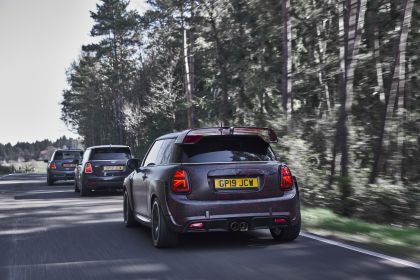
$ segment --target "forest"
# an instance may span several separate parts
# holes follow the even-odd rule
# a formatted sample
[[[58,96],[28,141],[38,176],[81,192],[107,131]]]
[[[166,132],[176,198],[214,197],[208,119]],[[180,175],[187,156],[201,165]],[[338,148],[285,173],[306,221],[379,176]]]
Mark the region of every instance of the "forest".
[[[63,90],[62,119],[82,137],[85,146],[100,144],[126,144],[132,147],[137,157],[141,158],[152,141],[161,134],[193,127],[220,126],[264,126],[274,128],[280,138],[275,148],[281,159],[289,164],[299,181],[303,203],[309,206],[328,207],[340,214],[376,222],[420,226],[420,80],[420,10],[418,1],[404,0],[148,0],[147,11],[130,10],[128,0],[100,0],[91,15],[94,22],[91,31],[92,43],[81,46],[80,54],[67,69],[67,85]]]
[[[50,159],[55,149],[62,148],[80,148],[81,144],[78,139],[69,138],[64,136],[54,141],[48,140],[36,141],[32,143],[26,142],[19,142],[13,145],[11,143],[3,144],[0,143],[0,163],[17,162],[15,161],[27,162],[33,160],[37,161],[42,160]]]

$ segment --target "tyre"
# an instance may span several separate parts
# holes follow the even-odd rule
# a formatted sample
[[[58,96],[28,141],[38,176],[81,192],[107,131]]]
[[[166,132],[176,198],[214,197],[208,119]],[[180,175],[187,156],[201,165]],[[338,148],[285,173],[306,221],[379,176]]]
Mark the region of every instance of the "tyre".
[[[85,187],[84,186],[83,182],[82,181],[80,188],[80,196],[83,197],[88,196],[90,194],[90,190]]]
[[[54,180],[51,178],[49,177],[51,176],[47,176],[47,184],[48,186],[52,186],[54,184]]]
[[[151,230],[152,234],[153,245],[158,248],[162,248],[173,247],[177,245],[178,241],[178,233],[174,232],[169,229],[167,225],[160,206],[157,200],[154,200],[152,208],[152,220],[151,222],[152,226]]]
[[[134,214],[131,207],[130,207],[128,194],[127,190],[124,190],[123,199],[123,209],[124,223],[126,227],[132,227],[137,225],[138,224],[134,217]]]
[[[290,226],[283,228],[271,228],[270,231],[272,236],[276,241],[285,242],[289,242],[294,240],[299,236],[301,227],[301,220],[300,211],[299,211],[296,223],[295,225]]]

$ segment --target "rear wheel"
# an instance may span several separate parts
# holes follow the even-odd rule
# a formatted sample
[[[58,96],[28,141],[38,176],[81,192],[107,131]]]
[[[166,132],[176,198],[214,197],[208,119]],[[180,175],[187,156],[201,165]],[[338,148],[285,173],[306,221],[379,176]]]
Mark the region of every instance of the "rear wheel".
[[[154,200],[152,208],[152,235],[153,245],[158,248],[173,247],[177,245],[178,241],[178,233],[174,232],[169,229],[167,225],[160,206],[157,200]]]
[[[296,223],[295,225],[290,226],[283,228],[271,228],[270,231],[273,238],[274,239],[278,241],[285,242],[289,242],[294,240],[299,236],[300,232],[301,224],[301,220],[300,211],[299,211]]]
[[[88,196],[90,194],[90,190],[85,187],[84,186],[83,182],[82,181],[80,188],[80,196],[85,197],[83,196]]]
[[[128,194],[127,190],[124,190],[123,199],[123,209],[124,219],[124,223],[126,227],[132,227],[138,224],[134,217],[134,214],[130,206],[129,201]]]
[[[47,179],[47,185],[52,186],[54,183],[54,181],[48,174]]]

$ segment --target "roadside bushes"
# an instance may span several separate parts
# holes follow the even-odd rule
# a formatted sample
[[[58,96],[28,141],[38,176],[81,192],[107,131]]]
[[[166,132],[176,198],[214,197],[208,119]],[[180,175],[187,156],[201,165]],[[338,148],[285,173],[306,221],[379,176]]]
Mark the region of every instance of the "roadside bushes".
[[[405,226],[420,227],[420,183],[412,182],[407,181],[400,185],[395,184],[389,179],[379,179],[377,184],[368,184],[368,179],[369,169],[361,167],[362,165],[357,160],[353,160],[349,173],[352,184],[351,193],[347,202],[351,204],[351,216],[375,223],[400,225]],[[339,214],[342,207],[341,191],[339,187],[340,177],[336,177],[333,184],[330,184],[330,165],[331,155],[328,151],[320,152],[315,148],[311,147],[310,141],[296,135],[292,136],[290,134],[279,139],[279,143],[273,146],[281,161],[285,162],[290,166],[293,173],[297,178],[299,184],[302,203],[307,206],[328,208]]]
[[[414,226],[419,227],[420,225],[420,209],[418,201],[420,200],[420,185],[414,185],[410,187],[393,185],[389,182],[383,182],[380,184],[376,184],[368,185],[357,188],[354,198],[356,202],[355,216],[365,220],[378,223]]]
[[[14,166],[6,166],[0,165],[0,175],[7,174],[15,172],[15,170]]]

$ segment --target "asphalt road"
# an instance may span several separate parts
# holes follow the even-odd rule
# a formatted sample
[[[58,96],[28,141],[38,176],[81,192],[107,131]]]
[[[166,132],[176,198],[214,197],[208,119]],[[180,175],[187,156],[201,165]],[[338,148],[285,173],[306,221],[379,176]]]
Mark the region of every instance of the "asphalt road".
[[[122,196],[117,194],[103,194],[85,198],[73,192],[73,183],[59,183],[54,186],[47,186],[43,175],[12,175],[0,178],[0,279],[101,279],[239,279],[420,279],[420,270],[390,261],[301,236],[294,242],[286,244],[277,244],[272,240],[268,230],[237,234],[226,233],[190,234],[183,237],[178,247],[171,249],[156,249],[152,246],[149,229],[141,227],[130,229],[125,228],[122,221]]]

